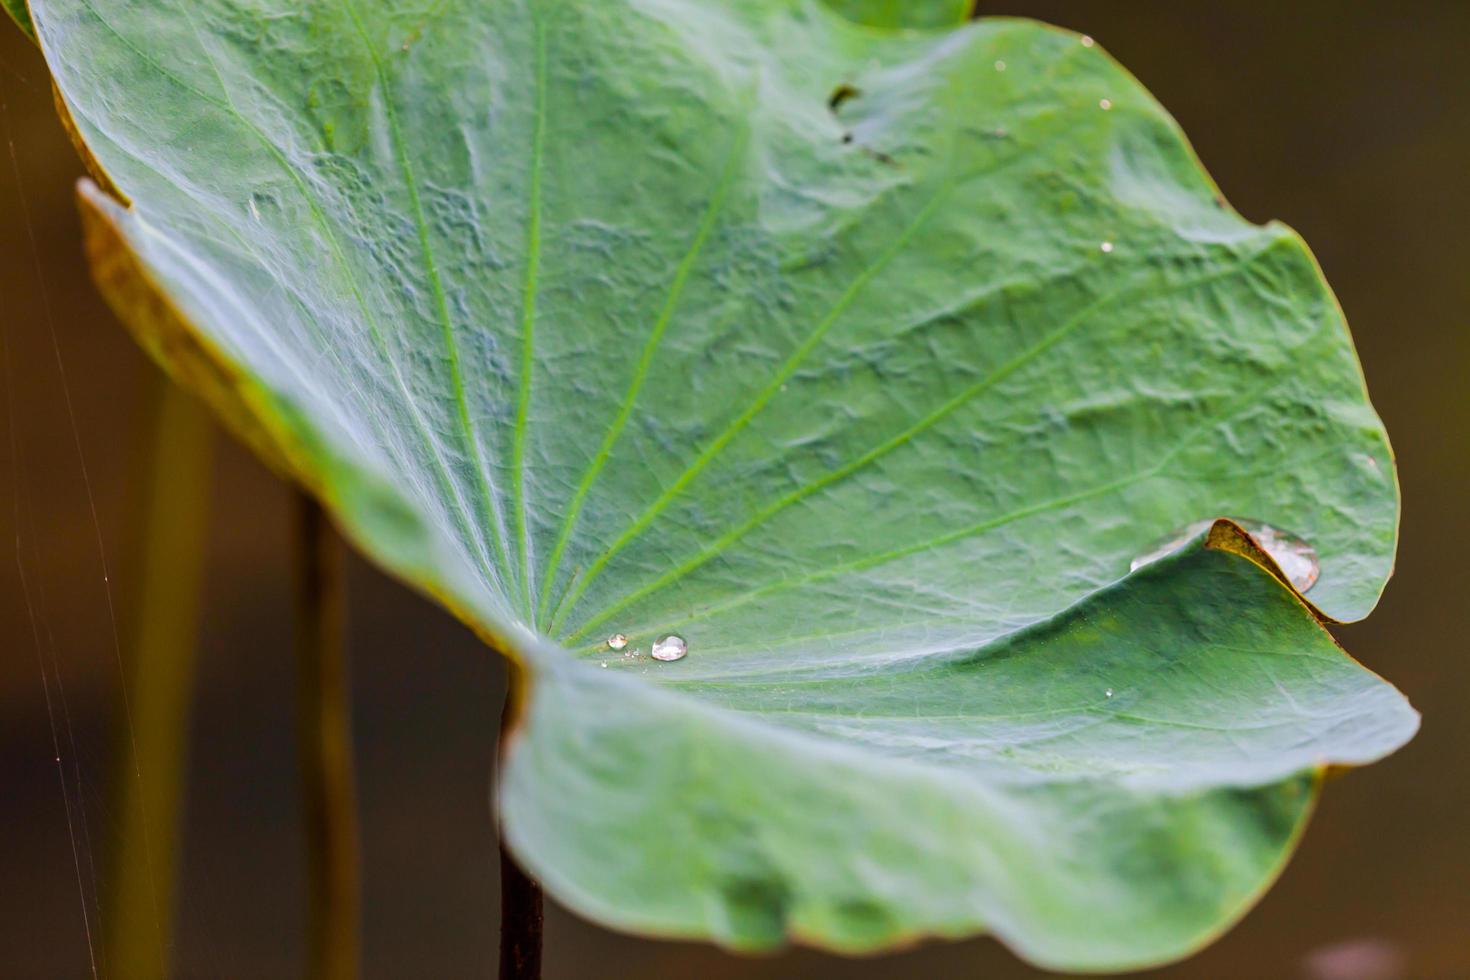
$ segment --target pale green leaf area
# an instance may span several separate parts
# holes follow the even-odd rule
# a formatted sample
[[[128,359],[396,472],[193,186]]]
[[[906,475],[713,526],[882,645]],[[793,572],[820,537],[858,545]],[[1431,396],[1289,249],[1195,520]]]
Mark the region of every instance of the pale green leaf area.
[[[1338,650],[1314,614],[1227,525],[1130,574],[1130,561],[1191,522],[1227,515],[1267,522],[1311,543],[1322,570],[1307,598],[1327,616],[1356,619],[1371,610],[1392,567],[1398,513],[1393,461],[1336,303],[1301,240],[1280,225],[1252,226],[1224,205],[1170,118],[1090,40],[1029,22],[990,19],[945,31],[878,31],[798,0],[623,0],[474,3],[32,0],[43,48],[83,138],[131,206],[86,194],[223,362],[246,378],[238,395],[364,549],[406,579],[442,597],[528,670],[528,703],[500,785],[508,841],[561,902],[613,926],[759,949],[790,938],[854,952],[925,936],[993,932],[1034,962],[1062,968],[1120,968],[1180,957],[1229,925],[1277,873],[1310,811],[1322,767],[1372,762],[1410,738],[1418,717],[1394,689]],[[651,661],[650,643],[667,631],[688,639],[684,660]]]

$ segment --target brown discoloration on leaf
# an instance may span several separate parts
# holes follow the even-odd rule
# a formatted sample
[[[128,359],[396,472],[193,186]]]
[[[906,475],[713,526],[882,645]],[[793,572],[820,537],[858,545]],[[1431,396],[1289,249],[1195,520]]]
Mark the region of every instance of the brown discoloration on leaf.
[[[836,113],[845,102],[860,95],[860,90],[850,84],[844,83],[835,87],[828,100],[828,108]]]

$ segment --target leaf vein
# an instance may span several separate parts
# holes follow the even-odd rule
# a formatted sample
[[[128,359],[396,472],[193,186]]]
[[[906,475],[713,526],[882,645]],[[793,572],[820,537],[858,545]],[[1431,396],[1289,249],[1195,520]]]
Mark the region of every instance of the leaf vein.
[[[469,454],[484,509],[483,522],[479,522],[481,536],[489,536],[502,566],[509,572],[509,563],[501,529],[502,520],[498,493],[492,485],[469,411],[460,353],[417,182],[397,115],[392,81],[381,57],[368,34],[353,0],[341,0],[343,8],[351,20],[373,64],[383,95],[384,109],[396,158],[408,195],[425,270],[433,296],[449,366],[461,441]]]
[[[469,519],[469,510],[450,475],[445,460],[430,432],[417,401],[410,393],[397,362],[390,354],[379,323],[367,303],[354,269],[347,261],[340,241],[319,203],[279,147],[248,117],[239,110],[228,96],[229,88],[220,74],[217,65],[201,39],[200,43],[226,96],[221,100],[199,89],[168,69],[119,30],[102,14],[91,0],[83,0],[83,4],[94,19],[136,57],[174,85],[222,111],[245,127],[262,146],[286,175],[307,205],[318,227],[325,236],[335,262],[342,271],[348,288],[362,313],[372,340],[392,373],[396,385],[403,395],[416,429],[437,469],[436,477],[447,497],[454,499],[461,515],[457,521],[468,538],[473,538],[467,531],[473,522]],[[495,571],[482,547],[482,561],[496,579]],[[191,20],[191,27],[198,38],[197,29]]]
[[[646,342],[620,407],[606,432],[599,448],[580,481],[563,523],[550,559],[539,602],[538,616],[545,611],[553,583],[558,576],[560,563],[585,500],[594,482],[609,459],[614,446],[631,415],[637,398],[646,379],[656,351],[677,307],[687,280],[718,220],[734,180],[745,139],[743,135],[737,140],[699,226],[673,277],[664,303]]]
[[[708,464],[766,405],[868,284],[896,257],[936,211],[954,185],[952,179],[943,184],[881,255],[854,278],[834,304],[745,409],[708,445],[673,483],[590,565],[586,574],[566,599],[562,611],[551,624],[553,633],[597,576],[618,552],[647,528],[652,522],[703,470]]]

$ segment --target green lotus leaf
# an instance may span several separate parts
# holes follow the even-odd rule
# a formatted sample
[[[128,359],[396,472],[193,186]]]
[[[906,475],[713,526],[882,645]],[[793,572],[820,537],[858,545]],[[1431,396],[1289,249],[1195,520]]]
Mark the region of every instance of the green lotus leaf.
[[[1398,511],[1393,461],[1337,306],[1304,244],[1286,227],[1250,225],[1226,206],[1165,111],[1090,40],[1029,22],[996,18],[941,31],[875,30],[809,0],[641,0],[391,3],[374,0],[31,0],[41,43],[76,129],[114,193],[82,188],[97,279],[142,343],[268,456],[317,491],[358,546],[408,581],[438,596],[523,668],[525,705],[499,779],[507,841],[559,901],[612,926],[762,949],[790,938],[850,952],[990,930],[1037,964],[1100,970],[1183,956],[1230,924],[1275,876],[1301,830],[1325,768],[1377,760],[1412,736],[1418,717],[1393,688],[1338,650],[1321,621],[1366,615],[1392,570]],[[666,633],[687,642],[682,659],[650,657]]]
[[[35,40],[35,31],[30,18],[26,0],[0,0],[0,5],[24,34]]]
[[[928,29],[954,26],[969,19],[975,0],[826,0],[828,6],[854,22],[872,27],[888,29]]]

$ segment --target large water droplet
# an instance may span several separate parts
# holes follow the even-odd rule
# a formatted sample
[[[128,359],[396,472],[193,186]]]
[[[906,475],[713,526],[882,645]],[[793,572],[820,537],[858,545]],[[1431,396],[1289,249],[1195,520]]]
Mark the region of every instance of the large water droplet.
[[[1303,594],[1313,587],[1320,575],[1320,564],[1314,548],[1303,539],[1258,520],[1232,517],[1276,563],[1293,587]],[[1174,552],[1212,525],[1214,520],[1201,520],[1187,525],[1132,561],[1129,567],[1132,571]]]
[[[614,633],[608,637],[606,642],[608,647],[612,650],[617,651],[623,650],[628,644],[628,639],[626,635],[621,633]]]
[[[1307,541],[1262,522],[1238,519],[1238,522],[1276,563],[1289,581],[1300,592],[1306,593],[1318,580],[1320,573],[1319,557],[1314,549]]]
[[[651,649],[651,656],[656,660],[668,662],[680,660],[687,654],[687,645],[685,640],[677,635],[670,634],[659,638],[653,645]]]

